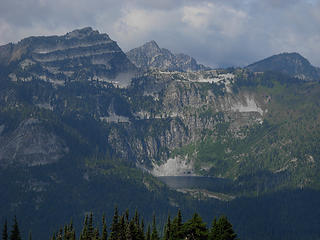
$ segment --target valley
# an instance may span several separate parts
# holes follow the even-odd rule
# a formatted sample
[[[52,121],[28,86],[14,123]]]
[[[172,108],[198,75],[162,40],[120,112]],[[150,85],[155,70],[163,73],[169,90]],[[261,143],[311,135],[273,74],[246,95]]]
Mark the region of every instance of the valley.
[[[11,43],[0,47],[0,160],[1,220],[16,213],[24,224],[23,229],[40,229],[34,235],[37,239],[46,238],[45,234],[58,228],[73,218],[76,225],[80,226],[84,214],[91,212],[98,216],[105,212],[110,215],[116,204],[123,212],[126,208],[137,209],[151,223],[153,211],[157,212],[159,224],[163,224],[168,213],[175,213],[180,208],[188,219],[196,209],[207,222],[212,220],[212,216],[228,215],[240,237],[246,239],[290,239],[312,239],[319,234],[317,230],[319,211],[316,204],[320,199],[320,148],[320,83],[316,68],[300,55],[281,54],[243,68],[213,69],[197,63],[194,59],[186,55],[173,54],[169,50],[160,48],[154,40],[125,54],[109,36],[85,27],[60,36],[29,37],[15,44]],[[288,71],[278,71],[279,62]],[[298,225],[302,218],[308,219],[307,224]]]

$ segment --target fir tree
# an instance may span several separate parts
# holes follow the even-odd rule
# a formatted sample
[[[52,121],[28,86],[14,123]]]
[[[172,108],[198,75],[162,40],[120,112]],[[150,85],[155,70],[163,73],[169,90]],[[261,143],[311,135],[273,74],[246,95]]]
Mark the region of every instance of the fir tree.
[[[17,221],[16,216],[14,218],[14,222],[11,233],[10,238],[10,240],[21,240],[21,238],[19,229]]]
[[[80,240],[87,240],[88,236],[88,216],[86,213],[85,218],[83,228],[80,235]]]
[[[132,240],[136,239],[134,237],[134,225],[133,221],[131,221],[129,222],[131,223],[127,224],[126,231],[126,240]]]
[[[151,233],[150,229],[150,225],[148,225],[146,236],[146,240],[151,240],[151,234],[150,231]]]
[[[159,240],[159,237],[156,225],[155,215],[153,216],[152,231],[151,236],[151,240]]]
[[[60,228],[56,238],[58,240],[62,240],[63,238],[63,232],[62,228]]]
[[[97,228],[96,227],[93,231],[93,235],[92,235],[91,239],[96,240],[100,240],[100,238],[99,229]]]
[[[51,240],[56,240],[56,235],[55,232],[51,238]]]
[[[116,206],[115,209],[112,223],[111,227],[110,240],[118,240],[119,234],[119,222],[118,209]]]
[[[76,236],[74,228],[71,233],[71,240],[76,240]]]
[[[127,225],[129,222],[129,209],[126,209],[125,216],[125,220]]]
[[[237,236],[233,229],[232,224],[228,221],[227,217],[223,216],[221,217],[220,217],[217,223],[218,231],[219,236],[218,237],[219,240],[236,240],[237,238]]]
[[[123,214],[120,219],[119,226],[119,239],[122,240],[126,240],[126,236],[127,226],[128,225],[125,220],[125,216]]]
[[[7,224],[7,220],[5,220],[5,221],[2,233],[2,240],[8,240],[8,231]]]
[[[168,240],[171,239],[171,221],[170,216],[169,214],[167,221],[164,231],[163,238],[164,240]]]
[[[139,225],[139,215],[137,209],[135,210],[134,221],[136,225]]]
[[[182,239],[183,237],[183,231],[182,226],[183,228],[182,220],[182,216],[181,211],[179,208],[177,215],[173,220],[172,224],[171,225],[171,235],[173,239]]]
[[[216,218],[213,219],[215,220],[213,220],[209,235],[209,240],[215,240],[219,239],[219,232]]]
[[[88,226],[88,238],[91,239],[93,238],[94,234],[93,218],[93,213],[91,212],[89,217]]]
[[[141,240],[145,240],[144,229],[144,221],[142,216],[141,223],[138,227],[138,232],[139,230],[138,235],[139,233],[138,239]]]
[[[107,240],[107,226],[106,222],[105,215],[103,215],[102,220],[102,233],[101,240]]]
[[[185,235],[187,239],[200,240],[207,240],[208,238],[208,231],[205,223],[203,222],[201,217],[196,213],[195,213],[191,219],[185,223],[183,227],[184,229],[184,235]]]

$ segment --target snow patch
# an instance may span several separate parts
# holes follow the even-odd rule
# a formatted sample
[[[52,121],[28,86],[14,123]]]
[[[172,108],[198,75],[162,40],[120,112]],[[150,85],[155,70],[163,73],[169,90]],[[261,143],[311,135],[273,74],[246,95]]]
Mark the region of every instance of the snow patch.
[[[167,159],[167,162],[161,165],[156,165],[158,164],[153,163],[153,170],[150,172],[155,176],[195,176],[194,171],[194,165],[193,161],[188,160],[188,158],[186,157],[182,159],[181,157],[177,156],[176,157]]]
[[[103,121],[110,123],[112,122],[117,123],[130,123],[130,121],[128,117],[122,116],[116,114],[112,114],[107,117],[100,117],[100,120]]]
[[[261,115],[263,115],[264,111],[258,106],[254,99],[249,97],[250,96],[245,96],[245,102],[238,102],[236,103],[231,106],[231,110],[235,111],[244,112],[257,112]]]
[[[228,84],[230,84],[230,80],[234,79],[234,74],[228,73],[226,74],[220,74],[213,78],[203,78],[202,76],[197,79],[196,79],[192,81],[198,82],[202,82],[215,83],[224,82]]]
[[[36,104],[36,106],[42,109],[51,110],[52,111],[53,110],[53,106],[50,105],[50,103],[38,103],[40,104]]]

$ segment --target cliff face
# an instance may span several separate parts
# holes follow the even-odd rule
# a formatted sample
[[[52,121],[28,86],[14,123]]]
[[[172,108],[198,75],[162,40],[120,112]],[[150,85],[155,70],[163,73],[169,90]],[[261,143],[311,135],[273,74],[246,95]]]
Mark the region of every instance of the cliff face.
[[[115,41],[111,40],[107,34],[101,34],[89,27],[87,28],[75,30],[62,36],[36,37],[30,37],[22,40],[16,44],[8,44],[0,47],[0,65],[7,66],[11,69],[9,76],[14,81],[30,81],[34,79],[40,79],[58,85],[63,85],[70,81],[91,80],[109,82],[121,86],[126,86],[130,84],[131,78],[136,74],[136,68],[127,58]]]
[[[260,95],[253,92],[243,90],[235,93],[231,89],[235,78],[234,74],[214,71],[191,73],[163,73],[155,71],[136,79],[130,90],[134,92],[138,91],[146,99],[150,100],[150,105],[140,106],[132,109],[133,118],[129,123],[125,124],[121,131],[115,127],[109,136],[109,143],[125,158],[134,158],[138,166],[149,168],[154,175],[182,175],[195,174],[195,166],[190,165],[195,159],[191,156],[184,156],[184,160],[179,160],[181,164],[176,164],[176,170],[170,169],[166,172],[165,168],[158,168],[159,165],[172,161],[172,152],[185,146],[202,141],[212,135],[216,140],[222,127],[236,138],[243,138],[247,135],[242,132],[243,128],[262,124],[268,105]],[[185,165],[188,165],[188,171],[184,171]],[[134,106],[134,99],[130,103]]]
[[[144,44],[143,46],[133,49],[126,53],[131,62],[135,64],[139,68],[144,70],[153,69],[159,69],[163,71],[183,71],[185,72],[192,71],[209,70],[209,68],[201,64],[198,64],[195,59],[187,55],[183,54],[175,54],[171,53],[168,49],[160,48],[155,41],[151,41]]]
[[[64,141],[53,133],[48,131],[37,119],[30,118],[21,122],[15,130],[11,132],[2,134],[2,132],[7,127],[3,124],[0,128],[2,130],[0,136],[0,166],[5,167],[10,165],[27,167],[51,164],[56,162],[66,155],[69,151]]]

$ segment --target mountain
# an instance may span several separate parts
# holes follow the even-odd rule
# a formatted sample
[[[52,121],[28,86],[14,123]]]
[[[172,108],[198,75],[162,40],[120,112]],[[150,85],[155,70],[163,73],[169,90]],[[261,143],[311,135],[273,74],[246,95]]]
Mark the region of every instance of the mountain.
[[[112,214],[115,204],[121,209],[136,208],[145,216],[145,221],[150,223],[154,210],[162,223],[169,212],[175,214],[179,207],[187,216],[197,210],[207,222],[215,215],[227,214],[242,239],[315,239],[319,234],[318,222],[319,210],[316,205],[320,200],[320,152],[318,147],[320,143],[320,86],[318,82],[304,81],[279,72],[253,72],[244,68],[220,70],[170,72],[154,68],[142,73],[132,64],[121,50],[111,51],[109,45],[118,46],[105,35],[89,29],[76,30],[62,36],[27,38],[16,44],[0,46],[1,65],[0,78],[0,202],[1,221],[15,213],[23,223],[25,231],[35,229],[34,237],[40,239],[47,238],[46,234],[73,218],[75,224],[79,224],[87,212]],[[50,49],[59,46],[60,50],[47,53],[40,53],[34,49]],[[130,82],[123,73],[135,73]],[[59,74],[51,73],[53,66],[59,69]],[[64,66],[74,73],[68,74],[62,71]],[[117,59],[117,63],[108,65],[108,59],[113,62],[113,57]],[[74,53],[74,48],[81,52],[81,57]],[[98,52],[104,52],[101,57],[95,49],[101,47]],[[31,66],[25,64],[32,61]]]
[[[137,48],[133,49],[126,53],[131,62],[135,64],[139,68],[141,68],[145,70],[150,69],[159,69],[165,71],[192,71],[209,70],[209,68],[197,63],[196,60],[189,56],[184,54],[173,54],[168,50],[164,48],[160,48],[155,41],[150,41],[141,46]]]
[[[320,80],[320,68],[317,68],[311,65],[309,61],[297,53],[284,53],[272,56],[247,66],[249,70],[256,72],[275,71],[290,75],[290,76],[298,78],[302,80],[309,81],[316,81]]]
[[[67,82],[85,80],[89,79],[97,81],[102,81],[127,86],[136,72],[136,68],[127,58],[115,41],[111,40],[107,34],[101,34],[89,27],[81,29],[77,29],[62,36],[36,37],[30,37],[22,40],[16,44],[11,43],[0,47],[0,65],[9,69],[15,70],[9,74],[10,78],[14,81],[30,81],[33,79],[42,79],[48,82],[52,82],[56,85],[63,85]]]

